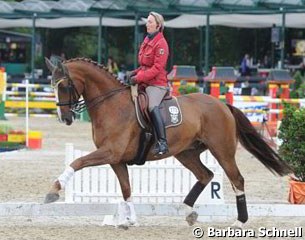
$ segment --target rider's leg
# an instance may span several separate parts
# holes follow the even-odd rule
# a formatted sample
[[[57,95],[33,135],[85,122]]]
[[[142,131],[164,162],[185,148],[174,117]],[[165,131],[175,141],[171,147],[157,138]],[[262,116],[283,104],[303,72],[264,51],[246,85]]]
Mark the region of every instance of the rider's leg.
[[[156,151],[155,153],[160,155],[164,154],[168,152],[168,148],[166,136],[166,132],[163,120],[161,116],[160,110],[159,107],[156,106],[150,113],[152,120],[153,123],[155,128],[158,141]]]
[[[168,152],[168,147],[167,143],[165,126],[160,112],[159,106],[167,91],[168,90],[164,87],[163,87],[150,86],[146,88],[146,92],[149,98],[149,110],[156,133],[158,142],[157,143],[156,149],[155,153],[160,155],[164,154]]]

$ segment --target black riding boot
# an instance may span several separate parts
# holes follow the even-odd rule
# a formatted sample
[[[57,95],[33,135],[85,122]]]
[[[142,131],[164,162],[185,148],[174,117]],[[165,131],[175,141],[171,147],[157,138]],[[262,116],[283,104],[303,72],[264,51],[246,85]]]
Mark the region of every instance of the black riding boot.
[[[154,108],[151,112],[152,121],[156,132],[158,142],[157,143],[155,150],[155,154],[162,155],[168,152],[168,147],[167,143],[165,126],[162,118],[161,115],[159,107],[154,107]]]

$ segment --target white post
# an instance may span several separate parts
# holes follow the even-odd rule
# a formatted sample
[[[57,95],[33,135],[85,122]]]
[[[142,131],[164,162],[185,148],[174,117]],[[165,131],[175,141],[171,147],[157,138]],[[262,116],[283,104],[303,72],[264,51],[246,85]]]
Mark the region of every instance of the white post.
[[[28,87],[29,83],[29,80],[27,79],[25,79],[26,91],[26,117],[25,115],[26,123],[26,147],[28,147],[29,141],[28,137],[29,131],[29,85]]]
[[[65,167],[69,166],[70,164],[74,159],[74,147],[72,143],[66,143],[65,148]],[[73,198],[73,178],[66,184],[65,191],[65,202],[67,203],[71,203],[74,201]]]

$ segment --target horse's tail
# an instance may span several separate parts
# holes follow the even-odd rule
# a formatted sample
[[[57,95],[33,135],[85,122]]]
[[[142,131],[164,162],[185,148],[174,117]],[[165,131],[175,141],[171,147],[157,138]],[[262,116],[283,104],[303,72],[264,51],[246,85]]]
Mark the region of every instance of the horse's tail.
[[[268,169],[272,172],[282,176],[286,175],[293,172],[292,168],[268,145],[252,125],[246,116],[237,108],[229,104],[226,104],[232,113],[235,119],[236,123],[237,135],[240,142],[248,151],[252,154]]]

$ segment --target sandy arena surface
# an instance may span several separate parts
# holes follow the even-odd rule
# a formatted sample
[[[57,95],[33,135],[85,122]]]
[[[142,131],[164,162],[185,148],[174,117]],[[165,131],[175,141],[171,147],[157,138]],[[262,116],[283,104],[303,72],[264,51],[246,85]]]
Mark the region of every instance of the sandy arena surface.
[[[79,149],[89,151],[94,149],[91,137],[91,128],[90,123],[76,122],[70,127],[61,124],[54,118],[30,118],[30,129],[43,132],[43,148],[39,150],[30,150],[0,154],[0,167],[1,171],[0,178],[1,185],[0,190],[0,202],[34,202],[41,203],[53,180],[61,174],[64,168],[64,155],[65,143],[71,142]],[[177,217],[139,217],[140,227],[135,227],[125,230],[102,226],[103,216],[99,217],[0,217],[0,239],[37,240],[52,239],[57,240],[84,239],[88,240],[97,239],[196,239],[192,234],[193,227],[188,227],[183,218]],[[254,158],[241,147],[239,147],[236,158],[241,172],[245,179],[247,199],[249,203],[287,203],[288,185],[287,177],[279,178],[269,172]],[[260,227],[270,227],[286,228],[303,227],[303,238],[289,238],[293,239],[305,239],[305,218],[277,218],[265,217],[255,218],[251,217],[245,228],[256,230]],[[25,130],[25,118],[9,117],[7,121],[0,121],[0,123],[9,123],[14,129]],[[230,203],[235,202],[235,196],[227,179],[224,178],[224,194],[226,202]],[[202,223],[196,224],[205,230],[209,227],[228,227],[235,219],[227,221]],[[220,238],[224,240],[233,238]],[[207,239],[204,235],[203,239]]]

